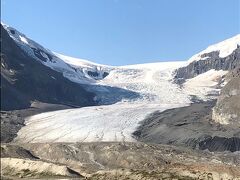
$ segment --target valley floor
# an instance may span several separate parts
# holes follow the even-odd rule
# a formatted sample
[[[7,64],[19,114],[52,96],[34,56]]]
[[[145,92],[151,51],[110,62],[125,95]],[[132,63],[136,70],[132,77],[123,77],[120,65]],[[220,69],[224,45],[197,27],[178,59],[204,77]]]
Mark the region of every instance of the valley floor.
[[[2,172],[1,176],[11,179],[15,179],[19,177],[28,179],[33,178],[79,179],[83,178],[92,179],[130,179],[134,180],[143,179],[147,180],[150,179],[203,179],[239,179],[240,175],[239,165],[240,166],[239,153],[211,153],[202,151],[192,150],[184,148],[165,145],[147,144],[142,143],[106,142],[97,142],[93,143],[38,143],[16,144],[1,144],[1,164]]]

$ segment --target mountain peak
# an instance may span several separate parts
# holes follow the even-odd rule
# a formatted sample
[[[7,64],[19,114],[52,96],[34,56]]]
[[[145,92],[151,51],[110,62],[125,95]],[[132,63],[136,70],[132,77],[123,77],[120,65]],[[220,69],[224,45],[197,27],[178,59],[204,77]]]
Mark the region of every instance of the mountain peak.
[[[188,62],[190,63],[194,61],[203,60],[207,59],[209,57],[205,55],[212,52],[219,52],[219,55],[217,55],[221,58],[223,58],[229,55],[237,48],[240,43],[240,34],[237,34],[237,35],[225,40],[220,42],[216,44],[214,44],[208,47],[204,50],[197,54],[196,54],[189,59]]]

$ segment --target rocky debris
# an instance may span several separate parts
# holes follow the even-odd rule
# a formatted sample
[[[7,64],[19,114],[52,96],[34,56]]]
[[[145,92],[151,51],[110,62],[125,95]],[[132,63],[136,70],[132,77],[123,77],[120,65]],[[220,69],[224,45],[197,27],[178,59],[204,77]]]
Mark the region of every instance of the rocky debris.
[[[17,158],[28,159],[35,160],[39,159],[39,158],[33,155],[30,151],[23,148],[23,147],[11,144],[1,144],[1,158]]]
[[[236,68],[228,74],[226,78],[228,82],[222,89],[219,97],[218,98],[216,105],[213,109],[213,114],[212,116],[213,120],[221,124],[223,124],[233,126],[240,128],[240,68]]]
[[[1,142],[9,142],[13,140],[17,135],[17,133],[24,125],[24,118],[21,117],[20,114],[17,113],[12,111],[1,111]]]
[[[52,177],[57,176],[73,176],[80,174],[89,179],[165,179],[213,179],[237,179],[240,175],[240,156],[236,153],[212,153],[205,151],[194,151],[184,148],[165,145],[147,144],[137,142],[135,143],[125,143],[97,142],[95,143],[59,143],[41,144],[37,143],[31,144],[22,144],[2,145],[7,146],[5,154],[8,154],[3,159],[5,174],[10,174],[16,177],[28,177],[28,173],[33,177],[39,177],[42,173]],[[13,149],[17,150],[20,147],[29,151],[40,160],[30,160],[18,155],[18,159],[10,157],[16,155]],[[13,171],[10,172],[8,167],[10,166]],[[69,172],[69,169],[73,171],[74,173]],[[26,169],[28,169],[26,174]]]
[[[207,171],[207,170],[204,172],[196,170],[203,167],[200,166],[192,168],[188,166],[184,168],[179,168],[176,164],[176,167],[172,169],[165,168],[160,171],[154,171],[134,170],[126,170],[126,169],[107,171],[100,171],[96,173],[95,173],[88,179],[93,180],[110,180],[114,179],[123,180],[127,179],[132,180],[154,180],[158,179],[171,180],[194,180],[198,179],[205,180],[209,180],[230,179],[238,179],[233,176],[226,173],[219,174],[219,173],[212,171]]]
[[[209,136],[211,137],[207,137],[203,140],[199,142],[199,149],[206,150],[204,149],[208,149],[210,151],[229,151],[233,152],[238,151],[240,150],[240,138],[238,137],[229,137],[231,138],[215,136],[213,137]]]
[[[215,104],[214,100],[213,102],[209,102],[195,103],[190,105],[186,107],[178,108],[167,110],[163,112],[156,112],[149,116],[143,121],[141,122],[139,127],[133,134],[137,140],[148,143],[169,144],[177,146],[181,146],[190,147],[194,149],[207,149],[210,151],[232,151],[232,152],[240,150],[240,131],[239,127],[229,126],[223,126],[213,121],[212,120],[212,109]]]
[[[88,179],[93,180],[110,180],[114,179],[123,180],[127,179],[132,180],[140,180],[138,179],[145,180],[149,180],[164,179],[168,180],[177,179],[184,179],[191,180],[196,179],[187,175],[181,175],[177,173],[174,173],[162,170],[163,171],[150,171],[150,172],[142,170],[134,170],[122,169],[120,170],[104,171],[100,171],[96,173],[95,173]],[[210,177],[210,173],[208,176],[204,176],[206,177]],[[197,174],[196,177],[198,176]]]

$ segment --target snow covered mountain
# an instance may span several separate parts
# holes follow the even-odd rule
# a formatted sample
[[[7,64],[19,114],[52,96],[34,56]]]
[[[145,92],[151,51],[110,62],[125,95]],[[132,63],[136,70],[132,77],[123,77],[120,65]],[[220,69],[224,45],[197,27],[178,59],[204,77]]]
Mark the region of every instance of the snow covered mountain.
[[[192,78],[198,75],[206,72],[212,69],[219,70],[223,70],[228,71],[232,70],[237,67],[240,66],[240,60],[239,62],[240,54],[240,34],[238,34],[238,35],[214,45],[209,46],[208,48],[193,56],[188,60],[188,65],[177,70],[175,75],[176,79],[187,79]]]
[[[56,71],[63,73],[63,76],[71,80],[71,81],[83,84],[86,83],[93,83],[107,76],[109,72],[112,67],[101,65],[84,60],[70,57],[59,54],[51,51],[43,47],[39,44],[29,38],[15,29],[7,25],[2,23],[4,28],[5,28],[10,36],[19,46],[26,53],[31,57],[39,61],[46,66],[50,67],[51,68]]]
[[[58,104],[63,104],[73,106],[87,106],[96,104],[94,100],[94,93],[87,92],[84,87],[67,79],[60,73],[46,66],[38,61],[37,59],[30,56],[23,51],[22,47],[17,44],[9,35],[7,31],[1,26],[1,71],[1,110],[9,110],[24,109],[30,107],[32,102],[35,101]]]
[[[207,56],[207,54],[215,52],[218,52],[219,54],[219,58],[224,58],[228,56],[233,53],[233,51],[237,49],[240,44],[240,34],[237,35],[233,37],[216,44],[210,46],[204,50],[197,54],[191,57],[188,61],[190,63],[194,61],[204,60],[210,58],[210,56]]]
[[[81,142],[104,141],[136,141],[132,133],[137,130],[139,123],[156,111],[161,112],[168,109],[177,108],[188,106],[192,103],[216,99],[221,89],[226,83],[223,79],[230,69],[231,70],[238,66],[240,62],[239,49],[239,35],[223,42],[204,51],[185,62],[163,62],[123,66],[110,66],[98,64],[85,60],[65,56],[47,49],[43,47],[15,29],[4,24],[4,28],[12,39],[30,58],[33,61],[50,68],[75,84],[80,85],[86,91],[90,93],[94,93],[94,102],[93,106],[49,112],[40,114],[27,118],[25,122],[26,125],[19,131],[15,141],[26,142]],[[167,129],[166,124],[157,126],[157,130],[162,129]],[[184,135],[183,143],[187,143],[189,135]],[[199,133],[196,137],[201,139],[207,135]],[[59,82],[55,75],[51,75],[51,79]],[[192,133],[195,126],[191,126],[190,130]]]

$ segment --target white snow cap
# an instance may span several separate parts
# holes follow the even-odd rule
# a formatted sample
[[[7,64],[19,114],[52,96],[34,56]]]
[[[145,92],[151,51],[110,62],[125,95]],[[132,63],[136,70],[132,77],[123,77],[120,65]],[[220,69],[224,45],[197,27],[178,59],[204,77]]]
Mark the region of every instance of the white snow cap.
[[[207,58],[201,58],[201,55],[215,51],[219,51],[219,57],[223,58],[231,54],[237,47],[237,45],[240,45],[240,34],[237,35],[233,37],[216,44],[210,46],[206,49],[195,55],[191,57],[188,61],[190,63],[194,61],[203,60]]]

